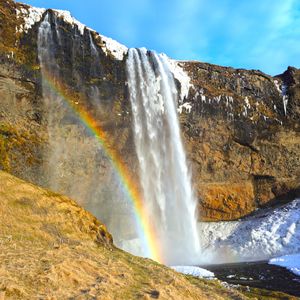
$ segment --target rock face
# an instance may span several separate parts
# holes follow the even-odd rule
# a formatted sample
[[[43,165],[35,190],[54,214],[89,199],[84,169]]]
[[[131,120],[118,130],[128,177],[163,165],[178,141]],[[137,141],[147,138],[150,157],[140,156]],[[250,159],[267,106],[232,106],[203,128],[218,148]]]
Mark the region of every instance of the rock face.
[[[113,199],[114,187],[110,188],[112,173],[109,159],[101,151],[95,152],[94,138],[85,128],[80,120],[64,104],[51,107],[57,114],[50,113],[43,96],[42,80],[37,45],[39,24],[48,16],[53,34],[54,48],[54,59],[60,70],[54,81],[57,90],[62,89],[69,103],[77,105],[87,111],[109,137],[109,148],[115,148],[133,175],[137,173],[138,169],[132,133],[132,119],[126,84],[125,64],[126,54],[125,47],[88,29],[73,19],[65,12],[38,10],[10,1],[2,1],[0,7],[0,168],[27,180],[72,196],[91,210],[96,209],[93,199],[95,194],[92,190],[100,183],[103,187],[101,191],[96,191],[98,198]],[[193,181],[199,201],[199,209],[202,220],[230,220],[240,218],[263,206],[291,200],[300,194],[300,134],[300,70],[290,67],[282,75],[271,77],[259,71],[249,71],[216,66],[198,62],[175,62],[190,78],[189,94],[179,101],[178,108],[183,136],[193,175]],[[178,80],[178,89],[186,88],[186,82]],[[88,181],[90,177],[97,178],[95,182]],[[114,209],[118,206],[111,199]]]
[[[258,71],[238,70],[195,62],[181,63],[190,76],[193,86],[187,100],[191,112],[182,115],[182,125],[189,156],[192,163],[195,184],[200,198],[201,213],[204,219],[213,220],[229,220],[241,217],[251,212],[257,208],[283,200],[287,201],[299,195],[300,150],[299,146],[300,114],[299,80],[300,70],[289,67],[285,73],[273,78]]]

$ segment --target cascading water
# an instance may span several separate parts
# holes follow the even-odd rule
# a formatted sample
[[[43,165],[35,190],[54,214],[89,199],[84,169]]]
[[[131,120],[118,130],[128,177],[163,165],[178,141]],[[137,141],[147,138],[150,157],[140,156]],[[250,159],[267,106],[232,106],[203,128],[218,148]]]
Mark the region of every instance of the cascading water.
[[[57,59],[66,59],[65,53],[67,45],[73,52],[80,53],[82,43],[77,43],[76,39],[58,39],[64,34],[57,25],[60,20],[52,13],[46,13],[40,25],[38,33],[38,56],[41,67],[43,100],[44,108],[43,116],[48,133],[48,146],[45,150],[44,157],[44,185],[57,192],[68,195],[76,200],[95,215],[108,226],[109,231],[113,234],[115,243],[120,246],[122,240],[137,237],[131,204],[126,201],[122,186],[116,173],[111,166],[109,159],[103,152],[97,140],[86,128],[66,103],[64,97],[52,87],[57,83],[65,82],[64,69]],[[77,89],[79,93],[87,94],[89,103],[93,105],[95,114],[102,109],[97,85],[86,84],[80,80],[71,87]],[[85,52],[90,61],[88,72],[92,78],[98,76],[97,69],[100,60],[91,35],[89,35],[90,42],[86,46]],[[73,54],[67,67],[71,68],[75,78],[79,78],[80,74],[75,67],[76,62],[72,60],[77,57]]]
[[[157,239],[163,254],[164,263],[171,265],[177,264],[191,264],[198,261],[200,247],[196,224],[195,212],[196,204],[193,194],[190,177],[187,166],[185,154],[181,139],[176,107],[178,99],[178,94],[173,75],[170,70],[168,58],[145,49],[130,49],[128,54],[127,67],[128,84],[134,124],[135,145],[140,167],[140,178],[144,196],[144,202],[149,218],[154,225]]]
[[[191,264],[199,260],[199,242],[196,228],[195,211],[196,204],[194,200],[185,155],[181,141],[176,109],[176,103],[178,95],[173,76],[169,68],[167,58],[145,50],[130,49],[127,64],[127,68],[130,96],[134,120],[134,131],[137,154],[140,166],[140,177],[148,216],[156,229],[156,238],[164,256],[163,262],[169,264]],[[70,48],[73,54],[70,58],[69,67],[72,72],[72,88],[89,95],[89,103],[93,103],[94,109],[102,111],[97,86],[85,85],[76,66],[76,57],[89,53],[91,64],[90,74],[92,78],[100,76],[97,66],[101,64],[96,46],[90,33],[88,48],[82,49],[76,39],[67,41],[61,38],[61,34],[55,14],[47,13],[40,25],[38,35],[38,55],[41,66],[43,93],[50,150],[46,153],[47,187],[75,198],[83,205],[107,224],[114,237],[117,245],[138,255],[146,255],[147,249],[143,249],[137,239],[139,230],[135,228],[132,206],[125,201],[120,187],[115,183],[113,170],[110,176],[107,167],[103,177],[101,164],[106,161],[97,142],[76,119],[61,95],[53,90],[52,84],[49,85],[49,75],[52,81],[63,81],[63,74],[67,66],[60,66],[59,59],[64,58],[66,46]]]

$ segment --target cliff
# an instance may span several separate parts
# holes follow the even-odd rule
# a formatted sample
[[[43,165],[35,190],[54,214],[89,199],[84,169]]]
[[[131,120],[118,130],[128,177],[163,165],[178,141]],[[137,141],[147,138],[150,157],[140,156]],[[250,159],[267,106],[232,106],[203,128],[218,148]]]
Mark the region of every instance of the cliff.
[[[0,7],[0,168],[29,181],[71,196],[90,210],[96,210],[94,201],[95,193],[109,205],[116,209],[113,201],[115,188],[111,183],[112,173],[109,159],[100,151],[96,150],[95,140],[64,102],[50,107],[43,97],[43,84],[37,46],[39,25],[47,14],[53,35],[53,58],[59,70],[50,80],[58,94],[63,94],[70,104],[77,105],[89,113],[109,138],[109,147],[115,149],[123,159],[124,163],[135,177],[138,169],[132,133],[132,118],[126,83],[126,48],[77,22],[68,13],[54,10],[39,10],[10,1],[2,1]],[[299,107],[300,103],[300,70],[290,67],[281,75],[272,77],[254,69],[250,71],[217,66],[199,62],[173,62],[178,88],[182,97],[179,101],[178,108],[183,136],[193,175],[193,181],[199,202],[199,211],[203,220],[233,220],[249,214],[258,208],[291,200],[300,195],[299,185],[300,167]],[[94,186],[100,183],[106,187],[96,191]],[[97,178],[97,182],[90,182],[89,178]]]
[[[238,218],[262,207],[293,199],[299,194],[299,151],[300,89],[300,70],[290,67],[281,75],[274,77],[269,76],[259,71],[251,71],[235,69],[194,62],[185,62],[181,64],[190,76],[193,86],[184,106],[190,105],[188,112],[182,116],[182,124],[189,155],[192,163],[195,184],[201,200],[200,204],[203,217],[210,220],[221,218],[227,220]]]

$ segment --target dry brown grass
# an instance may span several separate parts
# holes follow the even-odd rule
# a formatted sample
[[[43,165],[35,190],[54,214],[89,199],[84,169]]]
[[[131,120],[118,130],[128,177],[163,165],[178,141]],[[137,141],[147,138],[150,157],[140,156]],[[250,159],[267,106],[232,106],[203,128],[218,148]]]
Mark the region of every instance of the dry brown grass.
[[[110,235],[98,220],[71,200],[18,179],[4,172],[0,172],[0,299],[147,299],[159,297],[159,299],[244,299],[238,292],[229,290],[205,281],[198,281],[196,285],[186,277],[150,260],[135,257],[116,248],[112,244]]]

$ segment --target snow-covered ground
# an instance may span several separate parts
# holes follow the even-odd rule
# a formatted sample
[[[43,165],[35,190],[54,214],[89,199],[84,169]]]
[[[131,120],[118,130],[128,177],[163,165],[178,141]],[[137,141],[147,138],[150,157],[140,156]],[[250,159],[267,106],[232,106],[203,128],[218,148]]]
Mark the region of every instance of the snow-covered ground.
[[[257,215],[241,221],[227,222],[199,223],[199,230],[202,246],[202,253],[199,259],[200,263],[204,264],[249,261],[267,260],[271,258],[300,252],[300,199],[297,199],[292,202],[284,206],[271,210],[263,211]]]
[[[172,266],[171,268],[180,273],[187,275],[191,275],[196,277],[205,278],[214,278],[214,273],[202,268],[193,266]]]
[[[270,264],[284,267],[286,268],[295,274],[299,276],[300,276],[300,254],[294,254],[290,255],[286,255],[281,257],[271,259],[269,262]]]
[[[208,222],[199,223],[199,232],[202,249],[197,259],[198,265],[216,264],[237,262],[267,260],[289,254],[300,253],[300,199],[297,199],[292,202],[284,206],[273,209],[262,211],[255,216],[240,221],[224,222]],[[139,256],[144,256],[142,242],[137,238],[130,240],[116,241],[116,245],[129,252]]]

